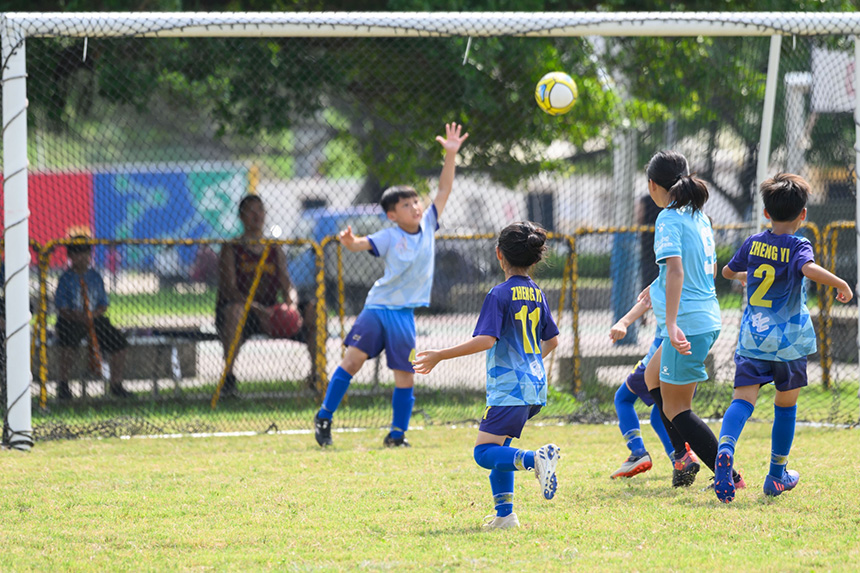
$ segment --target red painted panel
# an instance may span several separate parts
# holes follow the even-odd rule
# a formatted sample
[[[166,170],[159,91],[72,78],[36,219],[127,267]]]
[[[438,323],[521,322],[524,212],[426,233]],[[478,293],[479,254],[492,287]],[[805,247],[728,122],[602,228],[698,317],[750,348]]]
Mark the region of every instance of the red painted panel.
[[[93,176],[88,173],[31,173],[28,178],[30,215],[29,226],[30,239],[44,246],[49,240],[65,238],[72,234],[92,234],[93,224]],[[52,256],[51,265],[55,267],[65,265],[65,249],[57,248]],[[0,196],[0,213],[3,207],[3,192]],[[5,227],[0,219],[0,231]]]

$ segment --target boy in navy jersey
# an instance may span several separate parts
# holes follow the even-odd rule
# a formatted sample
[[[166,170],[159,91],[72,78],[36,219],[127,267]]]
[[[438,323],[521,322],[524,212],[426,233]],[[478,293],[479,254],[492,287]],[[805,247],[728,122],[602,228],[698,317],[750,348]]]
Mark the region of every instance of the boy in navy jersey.
[[[450,348],[419,352],[413,364],[416,373],[427,374],[442,360],[486,351],[487,381],[486,391],[487,407],[482,418],[473,454],[478,465],[491,471],[489,476],[496,513],[487,517],[485,525],[486,529],[502,529],[518,527],[519,521],[513,510],[514,472],[534,469],[545,499],[553,499],[557,488],[556,468],[560,455],[558,445],[547,444],[535,451],[509,447],[513,438],[519,438],[526,421],[537,414],[547,402],[547,379],[543,360],[558,344],[558,329],[542,291],[529,276],[530,269],[543,258],[546,248],[546,231],[530,221],[511,224],[501,231],[496,248],[496,255],[505,274],[505,282],[493,287],[485,298],[472,340]]]
[[[849,302],[853,295],[848,283],[815,264],[811,243],[795,234],[807,216],[806,204],[810,190],[806,180],[794,174],[779,174],[761,184],[765,216],[772,221],[772,229],[750,236],[721,272],[724,277],[746,282],[748,304],[743,315],[735,358],[736,368],[733,400],[723,419],[719,442],[715,478],[715,493],[726,504],[734,499],[735,489],[731,476],[736,443],[747,419],[751,416],[760,387],[773,381],[776,388],[770,469],[763,486],[765,495],[777,496],[794,488],[799,482],[799,473],[785,468],[795,432],[796,405],[800,389],[807,386],[807,356],[816,351],[816,339],[806,302],[806,278],[837,289],[836,299],[843,303]]]

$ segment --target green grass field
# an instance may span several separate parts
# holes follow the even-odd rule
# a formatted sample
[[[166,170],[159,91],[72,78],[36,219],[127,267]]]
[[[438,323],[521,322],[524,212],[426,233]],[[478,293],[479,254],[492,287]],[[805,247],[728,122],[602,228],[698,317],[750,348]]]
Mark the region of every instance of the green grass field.
[[[551,440],[562,447],[558,494],[552,502],[542,499],[532,473],[517,474],[514,504],[522,525],[518,530],[482,532],[482,518],[493,510],[486,473],[471,460],[475,428],[436,427],[409,432],[414,448],[388,451],[380,447],[384,430],[334,433],[335,447],[321,452],[310,434],[168,439],[92,440],[39,442],[30,453],[3,451],[2,542],[0,571],[244,570],[325,571],[367,570],[604,571],[631,570],[852,571],[860,558],[860,517],[857,500],[860,445],[856,429],[798,428],[790,463],[803,476],[797,489],[773,500],[760,492],[769,456],[769,425],[750,423],[739,444],[737,460],[749,486],[728,506],[719,503],[711,491],[705,491],[707,469],[691,489],[671,489],[669,462],[661,454],[656,436],[645,426],[643,434],[657,465],[649,473],[621,482],[607,478],[626,454],[617,426],[604,425],[528,426],[518,444],[531,449]]]

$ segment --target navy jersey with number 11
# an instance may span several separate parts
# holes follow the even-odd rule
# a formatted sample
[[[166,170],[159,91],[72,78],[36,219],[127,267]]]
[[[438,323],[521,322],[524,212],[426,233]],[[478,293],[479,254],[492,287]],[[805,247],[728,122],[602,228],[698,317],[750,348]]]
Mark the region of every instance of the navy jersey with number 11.
[[[541,342],[556,337],[559,331],[541,290],[529,277],[517,275],[492,288],[485,299],[473,336],[486,335],[495,337],[497,341],[486,353],[487,376],[487,406],[545,405],[547,393],[546,373],[541,354]]]

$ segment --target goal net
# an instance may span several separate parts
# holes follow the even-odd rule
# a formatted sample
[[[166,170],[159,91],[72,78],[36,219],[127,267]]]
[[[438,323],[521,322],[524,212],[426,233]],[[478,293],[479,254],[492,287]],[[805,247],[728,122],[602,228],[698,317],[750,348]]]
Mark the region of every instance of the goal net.
[[[653,251],[654,206],[648,197],[644,165],[660,149],[680,150],[711,190],[705,213],[713,219],[720,268],[760,222],[756,185],[762,177],[789,170],[805,177],[815,189],[803,234],[813,243],[817,261],[855,286],[857,279],[854,41],[860,22],[853,14],[560,14],[8,14],[4,16],[4,155],[6,346],[3,386],[4,440],[79,436],[308,429],[330,375],[341,361],[344,338],[383,267],[375,256],[341,250],[335,236],[348,226],[361,236],[391,225],[377,203],[385,187],[412,184],[428,206],[436,191],[443,154],[436,140],[447,122],[461,122],[470,135],[460,154],[453,193],[441,217],[431,307],[416,312],[417,350],[453,345],[471,337],[484,296],[503,277],[495,259],[494,238],[506,224],[528,218],[552,232],[547,261],[534,271],[561,329],[560,346],[547,361],[551,390],[544,418],[597,421],[614,419],[613,394],[653,341],[656,321],[649,312],[619,344],[609,344],[608,330],[657,274]],[[809,361],[810,388],[800,402],[799,419],[848,424],[858,418],[857,307],[836,303],[830,290],[809,288],[819,350]],[[482,411],[486,372],[483,354],[442,363],[430,376],[416,376],[415,425],[474,421]],[[724,328],[708,362],[713,379],[699,388],[696,408],[702,416],[720,416],[730,401],[736,342],[744,295],[737,286],[716,277]],[[232,312],[225,309],[224,249],[230,250],[234,279],[282,303],[283,295],[270,293],[270,266],[284,260],[305,325],[270,337],[254,303],[232,297]],[[357,374],[337,419],[339,425],[379,428],[389,425],[393,376],[384,353]],[[79,289],[63,289],[63,276],[82,251],[104,287],[109,328],[91,341],[95,326],[69,330],[60,312]],[[566,116],[548,116],[535,105],[533,91],[541,75],[555,70],[568,72],[578,84],[578,102]],[[236,242],[244,230],[238,203],[250,195],[266,210],[261,239]],[[230,336],[245,323],[245,338]]]

